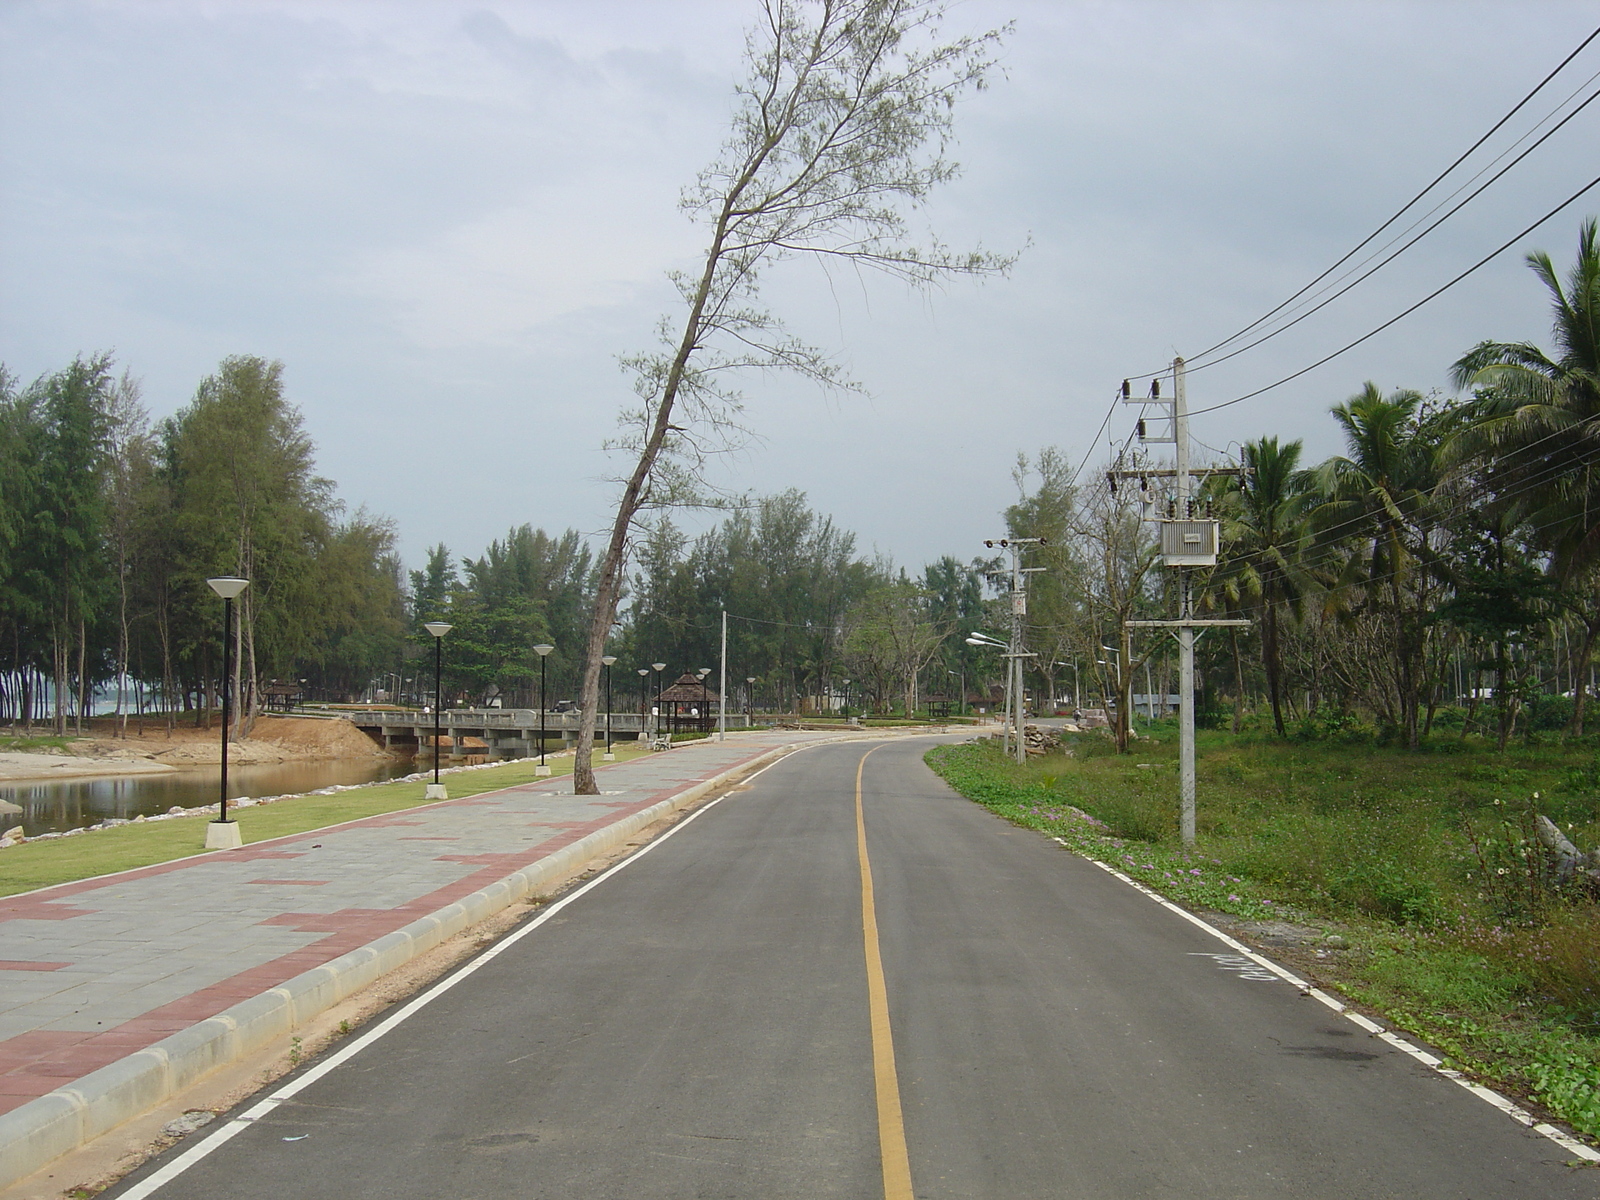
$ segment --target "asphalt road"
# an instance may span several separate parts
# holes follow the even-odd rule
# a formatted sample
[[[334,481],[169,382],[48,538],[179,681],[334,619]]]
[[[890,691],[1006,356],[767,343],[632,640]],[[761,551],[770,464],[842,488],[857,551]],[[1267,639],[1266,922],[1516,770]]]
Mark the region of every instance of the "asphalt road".
[[[581,896],[458,984],[149,1194],[140,1182],[212,1133],[209,1128],[108,1194],[176,1199],[662,1198],[915,1197],[1404,1200],[1597,1197],[1600,1171],[1567,1167],[1561,1149],[1262,970],[1241,970],[1222,943],[1097,868],[953,795],[921,764],[922,741],[821,746],[789,757]],[[857,775],[872,885],[864,905]]]

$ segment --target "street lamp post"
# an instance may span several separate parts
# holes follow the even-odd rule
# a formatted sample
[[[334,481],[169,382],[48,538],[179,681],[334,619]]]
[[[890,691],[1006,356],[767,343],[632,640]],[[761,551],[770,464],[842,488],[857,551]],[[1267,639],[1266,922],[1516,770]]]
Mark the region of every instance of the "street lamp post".
[[[441,622],[428,622],[423,627],[434,637],[436,653],[433,754],[434,779],[432,784],[425,786],[425,800],[442,800],[448,798],[446,789],[439,779],[439,761],[441,733],[442,687],[442,637],[454,627],[450,624]]]
[[[532,647],[539,656],[540,666],[540,693],[539,697],[540,717],[540,760],[535,772],[537,776],[548,776],[551,772],[545,760],[546,722],[545,712],[546,698],[546,658],[555,648],[550,644],[539,644]]]
[[[850,691],[851,681],[848,677],[842,680],[845,691],[844,717],[847,724],[850,719]]]
[[[746,707],[747,717],[746,726],[753,726],[753,687],[757,677],[746,677],[747,688]]]
[[[654,733],[659,738],[660,727],[662,684],[661,672],[665,669],[666,664],[662,662],[656,662],[651,664],[657,676],[656,700],[652,710]]]
[[[702,698],[699,722],[702,727],[702,732],[708,732],[710,714],[709,691],[706,681],[712,669],[708,667],[703,667],[696,672],[702,688]]]
[[[965,638],[966,644],[976,647],[1000,649],[1007,652],[1000,656],[1008,660],[1006,699],[1005,750],[1014,756],[1018,763],[1025,761],[1025,746],[1023,738],[1022,701],[1019,669],[1015,666],[1024,658],[1038,657],[1034,653],[1010,649],[1009,644],[978,631]]]
[[[611,667],[617,661],[616,656],[606,655],[601,660],[606,672],[606,720],[605,725],[606,749],[602,761],[614,761],[615,757],[612,747],[612,730],[611,726],[612,700]]]
[[[640,707],[641,725],[639,741],[647,741],[648,711],[647,679],[650,672],[650,667],[637,668],[637,673],[641,679]]]
[[[248,579],[236,577],[219,577],[206,580],[213,591],[224,600],[223,646],[221,773],[219,801],[219,817],[207,826],[206,849],[230,849],[242,846],[242,838],[237,823],[229,820],[227,810],[228,740],[231,717],[231,690],[232,602],[248,585]]]

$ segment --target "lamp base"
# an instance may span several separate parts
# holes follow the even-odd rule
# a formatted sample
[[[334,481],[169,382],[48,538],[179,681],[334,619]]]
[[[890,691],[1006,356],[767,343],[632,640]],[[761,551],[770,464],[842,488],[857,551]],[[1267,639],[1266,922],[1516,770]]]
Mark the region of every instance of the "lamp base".
[[[602,761],[615,761],[616,756],[614,752],[608,751],[602,755]]]
[[[448,794],[446,785],[439,783],[430,783],[425,786],[425,800],[443,800],[448,799]]]
[[[546,777],[550,776],[552,772],[550,767],[546,764],[540,764],[535,767],[535,777]]]
[[[205,850],[221,850],[241,848],[243,843],[239,824],[235,821],[212,820],[206,826]]]

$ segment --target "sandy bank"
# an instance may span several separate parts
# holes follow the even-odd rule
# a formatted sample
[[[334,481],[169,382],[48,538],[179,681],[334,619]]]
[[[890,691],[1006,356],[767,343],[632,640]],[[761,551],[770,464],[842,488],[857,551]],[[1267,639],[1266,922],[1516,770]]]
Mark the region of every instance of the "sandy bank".
[[[181,767],[216,765],[221,762],[220,728],[175,727],[169,735],[164,725],[146,718],[143,734],[130,719],[127,737],[113,736],[118,732],[111,720],[102,718],[90,723],[95,736],[76,739],[63,751],[0,753],[0,780],[14,781],[172,772]],[[251,765],[335,759],[343,760],[386,757],[378,745],[348,721],[264,716],[259,718],[249,738],[228,743],[230,765]]]

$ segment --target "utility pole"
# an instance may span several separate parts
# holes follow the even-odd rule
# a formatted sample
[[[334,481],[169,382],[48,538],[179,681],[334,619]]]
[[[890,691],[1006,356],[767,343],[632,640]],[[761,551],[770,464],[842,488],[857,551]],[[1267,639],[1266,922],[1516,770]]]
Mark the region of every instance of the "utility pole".
[[[1011,553],[1011,626],[1008,650],[1005,656],[1008,664],[1007,693],[1006,750],[1012,753],[1019,764],[1025,761],[1025,745],[1023,735],[1023,676],[1022,659],[1037,656],[1022,650],[1024,620],[1027,612],[1026,593],[1027,576],[1046,568],[1022,568],[1021,554],[1027,546],[1048,544],[1046,538],[1010,538],[984,541],[985,546],[992,549],[997,544]]]
[[[727,673],[727,612],[725,606],[721,613],[720,672],[720,694],[718,720],[718,742],[725,741],[726,723]]]
[[[1179,615],[1175,621],[1128,621],[1127,627],[1176,629],[1180,650],[1179,677],[1180,693],[1179,732],[1180,836],[1186,845],[1196,841],[1196,796],[1194,694],[1194,651],[1197,628],[1249,625],[1245,620],[1197,620],[1193,614],[1192,567],[1216,565],[1219,543],[1219,523],[1211,519],[1196,519],[1193,507],[1185,364],[1180,356],[1173,360],[1173,395],[1169,402],[1160,398],[1159,379],[1153,382],[1150,398],[1132,398],[1126,380],[1122,392],[1124,402],[1157,406],[1167,410],[1164,416],[1169,423],[1166,436],[1148,436],[1143,419],[1139,423],[1139,435],[1146,442],[1173,442],[1175,454],[1173,511],[1165,520],[1157,518],[1164,562],[1178,571]],[[1154,471],[1113,471],[1113,476],[1148,478]]]

